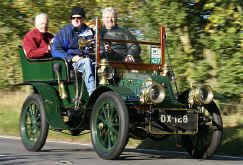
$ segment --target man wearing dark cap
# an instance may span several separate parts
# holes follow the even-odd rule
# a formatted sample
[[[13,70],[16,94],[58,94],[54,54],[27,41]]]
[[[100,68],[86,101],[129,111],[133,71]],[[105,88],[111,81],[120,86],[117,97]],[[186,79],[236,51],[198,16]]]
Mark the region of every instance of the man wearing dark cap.
[[[78,39],[82,39],[89,40],[94,38],[95,34],[92,29],[91,29],[86,25],[83,22],[85,18],[85,13],[83,9],[77,6],[72,8],[71,14],[70,16],[71,22],[72,23],[65,26],[55,35],[52,47],[52,56],[55,57],[64,58],[70,63],[72,63],[72,66],[80,72],[82,72],[87,90],[90,96],[95,89],[94,73],[93,75],[92,71],[92,66],[90,58],[84,57],[84,52],[79,49]]]

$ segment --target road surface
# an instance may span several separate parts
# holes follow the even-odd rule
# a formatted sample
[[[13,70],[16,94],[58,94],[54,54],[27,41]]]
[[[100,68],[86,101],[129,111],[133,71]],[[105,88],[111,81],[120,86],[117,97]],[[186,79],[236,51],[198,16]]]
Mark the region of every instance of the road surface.
[[[243,157],[236,157],[215,155],[214,157],[209,160],[199,160],[191,159],[186,153],[180,152],[149,150],[141,150],[130,148],[126,148],[124,152],[121,155],[119,160],[103,160],[99,158],[93,149],[91,145],[87,145],[71,143],[49,141],[45,144],[41,152],[29,152],[25,150],[19,138],[6,137],[0,136],[0,165],[111,165],[165,165],[243,165]]]

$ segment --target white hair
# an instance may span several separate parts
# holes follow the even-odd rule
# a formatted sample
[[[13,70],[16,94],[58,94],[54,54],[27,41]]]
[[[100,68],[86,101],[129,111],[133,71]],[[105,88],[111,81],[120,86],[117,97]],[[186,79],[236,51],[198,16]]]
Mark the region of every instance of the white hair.
[[[118,16],[118,15],[115,9],[111,7],[108,7],[104,9],[102,13],[102,17],[105,17],[103,16],[107,13],[113,13],[116,19]]]
[[[43,13],[39,13],[41,14],[36,15],[35,20],[35,25],[36,27],[42,18],[47,18],[48,20],[48,18],[47,14]]]

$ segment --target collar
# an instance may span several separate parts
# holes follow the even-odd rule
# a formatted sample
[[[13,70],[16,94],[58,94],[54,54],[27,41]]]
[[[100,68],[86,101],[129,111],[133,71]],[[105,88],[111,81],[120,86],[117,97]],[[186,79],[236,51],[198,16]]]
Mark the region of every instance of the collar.
[[[106,32],[118,29],[118,26],[116,25],[110,29],[106,29],[104,25],[103,28],[102,28],[104,32]]]
[[[81,27],[78,31],[71,23],[72,31],[73,31],[81,33],[83,31],[87,28],[87,25],[83,23],[81,26]]]
[[[36,28],[32,30],[34,31],[33,32],[40,34],[43,34]]]

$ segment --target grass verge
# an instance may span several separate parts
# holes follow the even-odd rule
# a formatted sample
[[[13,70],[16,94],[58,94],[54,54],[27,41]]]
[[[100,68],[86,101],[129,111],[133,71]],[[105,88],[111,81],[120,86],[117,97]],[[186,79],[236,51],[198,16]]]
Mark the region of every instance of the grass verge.
[[[0,104],[0,135],[2,136],[6,135],[7,136],[19,136],[19,117],[22,105],[25,99],[29,94],[29,92],[15,92],[17,93],[0,92],[1,97]],[[237,113],[225,116],[223,116],[224,130],[224,135],[223,140],[221,145],[216,153],[221,154],[237,156],[243,156],[243,117],[242,119],[243,112],[239,111]],[[174,150],[185,151],[181,148],[176,147],[176,136],[172,136],[162,141],[153,141],[149,139],[143,140],[144,141],[138,140],[129,140],[128,146],[133,146],[139,148],[144,148],[166,150]],[[48,140],[56,140],[72,142],[81,143],[91,143],[89,131],[83,132],[83,136],[70,136],[68,132],[63,133],[51,131],[49,131]]]

